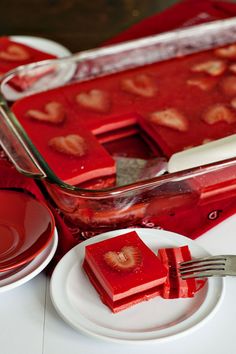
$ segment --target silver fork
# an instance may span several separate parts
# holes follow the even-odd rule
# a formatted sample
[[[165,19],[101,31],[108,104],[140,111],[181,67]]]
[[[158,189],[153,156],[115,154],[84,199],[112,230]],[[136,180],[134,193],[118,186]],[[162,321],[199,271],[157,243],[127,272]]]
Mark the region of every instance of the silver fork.
[[[195,278],[200,278],[216,276],[222,277],[225,276],[236,276],[236,255],[221,255],[217,256],[213,256],[195,259],[181,263],[179,269],[180,274],[182,279]]]

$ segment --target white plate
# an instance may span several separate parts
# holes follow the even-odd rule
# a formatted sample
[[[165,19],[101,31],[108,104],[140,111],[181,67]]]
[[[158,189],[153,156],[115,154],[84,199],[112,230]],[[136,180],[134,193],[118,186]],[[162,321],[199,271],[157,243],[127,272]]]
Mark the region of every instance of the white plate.
[[[69,82],[70,79],[73,75],[76,69],[76,64],[72,61],[67,63],[63,65],[58,63],[58,62],[55,58],[55,62],[58,65],[57,70],[57,75],[49,76],[51,75],[44,75],[41,79],[37,81],[27,90],[20,91],[14,88],[9,84],[3,80],[1,90],[5,98],[10,101],[15,101],[31,94],[37,93],[48,89],[57,87]],[[9,38],[16,42],[31,46],[36,49],[44,51],[48,53],[53,54],[60,58],[66,57],[71,55],[70,51],[59,43],[46,39],[37,37],[29,36],[10,36]],[[36,68],[28,70],[28,65],[20,67],[22,71],[18,72],[19,76],[28,74],[32,75],[36,75],[42,71],[40,70],[44,70],[46,63],[43,66]],[[51,61],[45,60],[49,63]],[[8,79],[11,80],[12,76]]]
[[[13,274],[9,275],[4,279],[0,279],[0,293],[10,290],[27,282],[33,278],[41,272],[49,263],[53,257],[56,251],[58,243],[58,234],[56,228],[54,234],[54,235],[52,240],[48,246],[37,256],[29,263],[18,271],[16,270]],[[5,275],[2,272],[1,276]],[[6,272],[6,274],[10,272]]]
[[[17,36],[10,36],[9,38],[14,41],[20,43],[27,45],[35,49],[44,51],[45,52],[60,57],[64,57],[70,55],[71,53],[67,48],[60,44],[54,41],[47,39],[38,37],[30,36],[21,36],[15,35]]]
[[[201,325],[215,313],[222,299],[224,282],[222,278],[213,278],[209,279],[207,284],[196,294],[194,298],[169,300],[158,297],[146,302],[141,303],[121,312],[114,314],[102,303],[97,293],[89,281],[82,268],[82,264],[84,257],[84,250],[86,245],[125,233],[132,229],[125,229],[108,232],[92,238],[76,246],[65,255],[55,268],[51,280],[50,287],[51,299],[56,309],[63,319],[76,329],[97,336],[116,341],[156,341],[169,340],[186,333]],[[183,236],[174,233],[161,230],[149,229],[134,229],[145,243],[156,252],[158,248],[188,245],[194,257],[204,256],[208,253],[193,241]]]

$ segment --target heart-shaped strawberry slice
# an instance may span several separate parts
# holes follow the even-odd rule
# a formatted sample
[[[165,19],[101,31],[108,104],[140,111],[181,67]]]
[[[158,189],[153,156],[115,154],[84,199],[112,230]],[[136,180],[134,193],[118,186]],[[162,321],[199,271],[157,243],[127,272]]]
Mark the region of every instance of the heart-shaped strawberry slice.
[[[226,47],[220,48],[218,48],[214,51],[215,55],[216,55],[222,58],[233,59],[235,59],[236,57],[236,45],[234,44],[233,44]]]
[[[149,117],[150,121],[154,123],[155,124],[169,128],[182,132],[184,132],[188,130],[189,124],[188,119],[180,112],[176,109],[174,108],[170,108],[164,110],[151,113]]]
[[[113,269],[113,270],[120,271],[130,271],[135,269],[139,266],[141,265],[142,260],[142,256],[140,251],[139,248],[132,246],[124,246],[119,252],[111,251],[106,252],[104,255],[104,259],[107,265]]]
[[[13,45],[9,45],[5,50],[0,51],[0,59],[8,61],[21,61],[28,60],[30,57],[30,55],[28,51],[24,48],[18,45],[12,44]]]
[[[236,121],[236,115],[232,112],[230,108],[229,108],[225,105],[221,104],[217,104],[209,108],[203,116],[203,119],[207,124],[211,125],[215,124],[219,122],[224,122],[230,124],[235,123]]]
[[[85,108],[90,110],[102,113],[106,113],[110,110],[111,104],[111,102],[108,93],[104,91],[96,89],[92,89],[91,91],[87,92],[82,92],[77,95],[76,98],[77,103],[78,103]]]
[[[50,140],[48,144],[51,147],[56,151],[57,151],[61,153],[78,157],[85,155],[87,150],[87,146],[85,141],[80,135],[72,134],[71,135],[55,137]]]
[[[152,97],[156,94],[157,88],[152,78],[146,74],[140,74],[130,78],[126,78],[121,81],[121,89],[126,92],[144,97]]]
[[[27,111],[27,116],[28,116],[33,119],[40,121],[45,122],[56,124],[60,123],[64,121],[66,116],[65,113],[63,105],[61,103],[54,101],[53,101],[46,104],[43,111],[32,109]]]
[[[195,65],[190,69],[194,72],[203,72],[208,74],[212,76],[218,76],[222,74],[223,74],[227,67],[224,61],[220,60],[212,60],[204,62]]]
[[[208,91],[212,89],[216,84],[218,80],[219,79],[211,77],[207,76],[209,77],[200,77],[192,78],[187,80],[187,84],[190,86],[194,86],[199,88],[200,89],[204,91]]]

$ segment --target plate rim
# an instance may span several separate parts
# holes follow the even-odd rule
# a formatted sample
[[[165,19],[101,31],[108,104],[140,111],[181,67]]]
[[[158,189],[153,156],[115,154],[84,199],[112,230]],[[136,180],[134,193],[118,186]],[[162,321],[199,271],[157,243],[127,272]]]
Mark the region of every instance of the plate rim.
[[[210,289],[215,286],[218,290],[219,295],[213,299],[214,301],[209,311],[195,323],[191,326],[183,329],[175,333],[161,337],[139,338],[128,338],[127,336],[122,338],[115,336],[116,332],[121,333],[121,332],[114,330],[110,330],[114,335],[114,336],[96,332],[91,329],[85,328],[82,323],[75,323],[68,317],[68,313],[64,313],[61,308],[56,295],[55,297],[55,283],[61,270],[66,264],[68,267],[75,264],[75,254],[78,258],[78,253],[83,252],[86,245],[114,236],[131,231],[144,232],[154,232],[162,233],[166,236],[169,235],[169,238],[177,235],[177,244],[188,244],[192,245],[205,254],[210,254],[206,250],[195,242],[195,241],[176,233],[164,230],[143,228],[132,228],[128,229],[123,229],[110,231],[93,237],[75,246],[62,258],[55,268],[51,277],[50,284],[50,297],[53,304],[58,313],[64,320],[67,323],[76,330],[90,335],[91,336],[115,342],[121,342],[132,343],[137,342],[141,343],[154,342],[159,342],[168,341],[191,332],[195,329],[199,328],[205,321],[210,319],[216,312],[222,302],[225,288],[224,278],[220,278],[208,279],[211,285]],[[183,322],[184,322],[195,315],[194,313]],[[209,292],[209,288],[206,295],[206,299]],[[203,301],[203,305],[200,306],[200,308],[204,305],[205,301]],[[98,324],[97,327],[101,327]],[[140,234],[141,239],[143,239]]]
[[[56,41],[46,38],[38,36],[22,35],[8,35],[10,36],[6,36],[13,41],[24,44],[25,45],[32,46],[32,49],[33,48],[47,52],[47,49],[39,47],[37,44],[41,44],[43,43],[50,51],[52,47],[53,49],[54,50],[48,52],[49,54],[56,55],[59,57],[63,57],[70,56],[72,53],[69,49],[60,43]]]
[[[2,281],[7,280],[17,277],[19,278],[9,283],[1,285],[2,280],[0,280],[0,293],[8,291],[13,289],[19,286],[24,284],[32,279],[40,273],[41,273],[50,262],[55,254],[58,244],[58,233],[57,228],[55,228],[52,240],[48,245],[41,253],[36,256],[34,260],[33,260],[23,268],[11,275],[7,278]]]
[[[6,189],[0,189],[0,197],[5,194],[12,195],[8,197],[14,199],[14,196],[20,197],[24,196],[24,198],[33,202],[45,210],[48,214],[50,218],[50,232],[47,232],[47,236],[44,243],[40,247],[35,249],[35,246],[39,241],[42,235],[35,240],[30,246],[21,253],[16,256],[11,256],[11,258],[6,260],[0,260],[0,274],[5,271],[12,270],[25,264],[29,262],[45,249],[50,243],[54,235],[54,231],[56,227],[56,222],[53,214],[51,210],[47,204],[41,200],[37,199],[30,195],[26,193],[19,191],[12,190]],[[29,251],[31,255],[27,255]],[[26,254],[22,259],[22,255]],[[24,202],[25,205],[28,202]],[[26,214],[26,207],[25,212]]]

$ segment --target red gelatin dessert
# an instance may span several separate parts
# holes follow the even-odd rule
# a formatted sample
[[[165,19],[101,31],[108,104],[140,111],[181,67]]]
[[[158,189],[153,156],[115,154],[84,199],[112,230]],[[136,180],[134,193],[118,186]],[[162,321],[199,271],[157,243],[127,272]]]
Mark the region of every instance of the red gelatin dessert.
[[[159,249],[158,254],[161,261],[168,271],[167,279],[162,288],[160,295],[164,298],[170,299],[177,298],[182,298],[193,297],[196,292],[205,284],[205,280],[197,280],[193,278],[187,279],[185,280],[180,277],[179,272],[179,266],[181,262],[188,261],[192,259],[190,251],[186,244],[185,246],[173,248],[167,248]]]
[[[135,231],[115,237],[90,245],[86,246],[83,267],[93,285],[99,294],[103,302],[115,313],[142,301],[152,298],[160,294],[161,288],[166,279],[167,271],[165,267],[154,253],[146,245],[139,237]]]
[[[108,148],[106,153],[103,144],[117,141],[117,155],[127,156],[128,151],[122,151],[124,137],[130,137],[131,146],[133,136],[141,135],[153,156],[163,156],[167,159],[175,153],[233,134],[236,128],[236,69],[231,54],[236,48],[235,44],[223,48],[213,49],[148,65],[130,70],[75,83],[24,98],[13,104],[12,110],[48,164],[63,182],[81,186],[84,182],[87,188],[99,187],[99,184],[89,183],[96,177],[104,179],[100,183],[103,188],[111,187],[116,173],[115,163],[111,158],[116,155],[111,153]],[[81,158],[73,156],[80,154],[81,148],[78,137],[73,135],[82,136],[92,148],[89,154],[83,155],[86,159],[86,167]],[[26,86],[32,84],[31,79],[26,77],[23,81]],[[60,140],[49,142],[49,134],[51,139],[59,136]],[[38,138],[39,124],[44,133]],[[92,173],[91,165],[95,165]],[[68,153],[73,150],[72,156]],[[201,184],[203,179],[198,178]],[[140,157],[138,151],[136,157]]]
[[[72,109],[66,104],[66,100],[62,93],[55,90],[26,98],[21,104],[16,103],[14,107],[14,111],[16,115],[21,117],[20,122],[24,124],[25,129],[39,151],[43,156],[47,156],[47,161],[54,172],[60,178],[67,183],[74,184],[79,184],[103,177],[111,180],[115,173],[115,162],[112,158],[90,131],[86,129],[83,123],[78,120],[76,115]],[[44,134],[38,134],[41,130]]]

